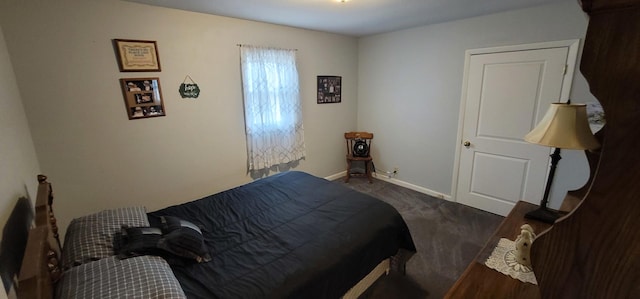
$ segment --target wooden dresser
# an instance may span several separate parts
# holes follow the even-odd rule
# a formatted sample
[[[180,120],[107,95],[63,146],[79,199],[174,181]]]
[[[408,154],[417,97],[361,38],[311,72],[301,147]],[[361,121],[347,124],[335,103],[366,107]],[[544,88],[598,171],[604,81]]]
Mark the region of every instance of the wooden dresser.
[[[515,206],[510,213],[503,221],[494,234],[487,242],[482,249],[445,296],[445,298],[540,298],[540,292],[537,286],[532,284],[519,281],[490,268],[484,264],[501,238],[506,238],[514,241],[520,231],[520,226],[526,223],[531,225],[536,233],[541,232],[549,228],[552,225],[541,222],[524,218],[525,214],[530,211],[535,210],[537,206],[520,200]]]

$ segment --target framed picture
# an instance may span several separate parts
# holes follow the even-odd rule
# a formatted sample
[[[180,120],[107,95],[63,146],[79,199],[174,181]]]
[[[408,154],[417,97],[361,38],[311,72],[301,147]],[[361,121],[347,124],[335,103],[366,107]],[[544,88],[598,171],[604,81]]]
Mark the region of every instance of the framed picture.
[[[161,71],[161,68],[158,53],[157,45],[155,41],[113,39],[116,52],[119,68],[121,72],[131,72],[154,71]]]
[[[167,115],[166,114],[161,93],[159,78],[124,78],[120,80],[127,112],[129,119],[136,119],[163,116]]]
[[[317,104],[330,103],[341,103],[341,76],[317,76]]]

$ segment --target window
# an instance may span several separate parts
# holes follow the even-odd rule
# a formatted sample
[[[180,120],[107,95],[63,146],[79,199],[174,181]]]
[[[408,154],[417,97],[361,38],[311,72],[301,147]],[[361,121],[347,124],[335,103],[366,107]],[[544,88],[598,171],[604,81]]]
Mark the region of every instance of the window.
[[[305,157],[304,136],[299,89],[299,81],[296,63],[296,50],[277,49],[249,46],[240,46],[245,119],[248,157],[248,170],[252,172],[267,170],[271,167],[296,161]]]

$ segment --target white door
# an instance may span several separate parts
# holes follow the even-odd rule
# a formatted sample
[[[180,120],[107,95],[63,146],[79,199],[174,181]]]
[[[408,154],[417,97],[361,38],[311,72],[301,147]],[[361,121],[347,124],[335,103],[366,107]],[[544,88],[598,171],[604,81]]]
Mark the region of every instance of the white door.
[[[561,100],[563,86],[571,86],[562,81],[572,79],[565,75],[569,51],[569,46],[563,47],[491,53],[471,55],[468,59],[466,95],[459,160],[456,200],[460,203],[501,215],[507,215],[517,201],[523,200],[538,204],[542,197],[548,171],[550,148],[527,143],[522,139],[537,123],[545,113],[550,104]]]

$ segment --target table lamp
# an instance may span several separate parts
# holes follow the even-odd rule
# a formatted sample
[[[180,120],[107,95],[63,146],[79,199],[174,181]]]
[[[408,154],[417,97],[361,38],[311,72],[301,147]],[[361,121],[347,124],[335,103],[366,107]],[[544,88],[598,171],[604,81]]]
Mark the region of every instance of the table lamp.
[[[539,124],[530,132],[523,139],[528,142],[556,148],[551,156],[551,165],[543,197],[541,202],[539,208],[526,214],[526,218],[538,220],[547,223],[554,223],[556,219],[561,215],[547,207],[550,189],[558,162],[561,158],[560,153],[560,149],[589,150],[597,149],[600,145],[592,133],[588,123],[585,104],[552,103],[549,109]]]

